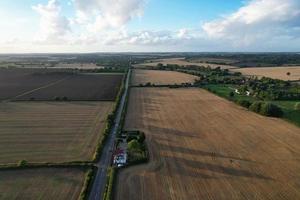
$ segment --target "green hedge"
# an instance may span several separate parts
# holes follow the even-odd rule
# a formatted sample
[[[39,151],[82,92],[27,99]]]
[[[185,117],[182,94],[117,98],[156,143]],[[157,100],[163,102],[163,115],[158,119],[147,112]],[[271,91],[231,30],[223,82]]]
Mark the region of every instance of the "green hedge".
[[[103,200],[112,200],[113,198],[113,188],[117,173],[118,168],[112,167],[109,170],[107,180],[104,196],[103,194]]]
[[[97,170],[97,168],[96,167],[92,167],[94,168],[90,169],[86,172],[86,176],[84,184],[81,192],[80,195],[79,199],[82,200],[87,200],[89,195],[92,188],[92,187],[95,177]]]

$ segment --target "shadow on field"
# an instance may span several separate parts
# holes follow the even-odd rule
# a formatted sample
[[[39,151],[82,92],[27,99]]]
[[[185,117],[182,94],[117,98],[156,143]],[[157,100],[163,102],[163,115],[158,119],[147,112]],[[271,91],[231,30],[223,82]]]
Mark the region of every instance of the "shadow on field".
[[[151,134],[156,135],[165,135],[163,134],[175,136],[188,137],[201,139],[201,136],[198,135],[191,132],[185,132],[174,129],[158,127],[159,126],[156,126],[150,125],[146,128],[150,130]]]
[[[159,146],[161,150],[172,151],[170,152],[176,153],[180,153],[193,155],[200,156],[205,156],[210,157],[214,159],[217,158],[221,158],[235,160],[250,162],[256,162],[248,159],[244,159],[232,156],[228,156],[221,154],[213,152],[208,152],[200,150],[193,149],[182,147],[167,145],[160,143],[156,142]]]
[[[203,173],[198,172],[199,169],[202,170],[213,172],[236,177],[241,177],[252,178],[268,180],[273,180],[272,178],[259,174],[250,172],[245,170],[232,168],[233,167],[227,167],[214,164],[206,163],[199,161],[190,160],[183,158],[164,156],[163,155],[162,159],[166,160],[167,166],[171,171],[173,173],[177,173],[180,175],[190,176],[195,178],[199,177],[200,178],[231,178],[229,177],[212,176],[206,175],[201,174]]]

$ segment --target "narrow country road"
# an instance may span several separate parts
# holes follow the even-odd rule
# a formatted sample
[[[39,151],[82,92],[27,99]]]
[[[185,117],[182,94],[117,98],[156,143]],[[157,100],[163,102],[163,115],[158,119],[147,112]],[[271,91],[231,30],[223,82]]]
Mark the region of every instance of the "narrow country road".
[[[112,153],[115,138],[120,124],[122,112],[124,108],[126,99],[128,93],[129,81],[131,72],[130,68],[126,78],[125,87],[124,93],[123,93],[119,107],[117,111],[114,123],[114,125],[110,133],[103,149],[102,152],[99,162],[97,164],[98,169],[93,186],[91,192],[89,196],[89,200],[102,200],[105,187],[107,180],[107,171],[110,166],[113,152]]]

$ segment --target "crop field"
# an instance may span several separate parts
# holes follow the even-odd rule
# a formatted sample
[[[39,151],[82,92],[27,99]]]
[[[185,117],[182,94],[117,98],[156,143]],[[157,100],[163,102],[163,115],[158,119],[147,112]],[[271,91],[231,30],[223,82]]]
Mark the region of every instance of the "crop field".
[[[263,76],[272,78],[277,79],[295,81],[300,80],[300,66],[296,67],[298,66],[289,67],[291,66],[287,66],[285,67],[263,67],[247,68],[233,69],[230,71],[240,72],[245,75],[252,76],[263,77]],[[290,75],[286,74],[290,71]]]
[[[137,67],[142,67],[151,66],[153,67],[160,63],[164,65],[171,64],[183,66],[193,65],[197,66],[201,66],[214,68],[219,67],[223,69],[228,69],[237,68],[234,66],[227,65],[215,64],[211,64],[204,62],[191,62],[187,61],[183,58],[168,58],[170,59],[165,59],[153,60],[149,61],[146,63],[138,64],[134,66]]]
[[[178,84],[187,83],[193,83],[199,77],[183,73],[172,71],[149,70],[141,70],[137,69],[133,71],[132,80],[132,84],[134,85],[145,84],[149,82],[153,84],[160,85]]]
[[[125,126],[125,130],[140,130],[145,132],[148,147],[150,154],[150,160],[148,164],[131,167],[120,171],[117,182],[116,192],[116,199],[144,200],[177,199],[226,199],[230,200],[249,199],[300,199],[300,128],[279,119],[264,117],[244,109],[226,100],[200,89],[137,88],[131,88],[129,103]]]
[[[53,100],[58,97],[59,98],[65,97],[69,100],[78,101],[83,101],[98,100],[109,101],[114,100],[117,96],[122,80],[123,76],[122,74],[76,74],[67,77],[61,81],[48,87],[36,90],[17,97],[16,100],[41,100],[45,101],[49,100]]]
[[[25,159],[29,162],[60,162],[84,160],[91,160],[95,151],[97,145],[102,133],[107,115],[111,112],[113,106],[113,102],[70,102],[66,103],[50,102],[9,102],[0,104],[0,164],[9,163],[15,163]]]
[[[57,69],[0,69],[0,100],[6,100],[11,99],[16,100],[53,100],[57,97],[61,98],[66,97],[70,100],[114,100],[118,92],[123,76],[122,74],[87,74],[82,73],[76,74]]]
[[[85,170],[77,169],[73,168],[69,169],[55,168],[42,168],[38,169],[11,170],[0,170],[0,199],[8,199],[12,200],[19,199],[37,199],[50,200],[54,199],[61,200],[77,200],[79,196],[84,182],[85,176]]]
[[[80,69],[100,69],[104,68],[103,66],[99,66],[94,63],[60,63],[56,64],[53,68],[71,69],[69,68],[73,69],[75,68]]]

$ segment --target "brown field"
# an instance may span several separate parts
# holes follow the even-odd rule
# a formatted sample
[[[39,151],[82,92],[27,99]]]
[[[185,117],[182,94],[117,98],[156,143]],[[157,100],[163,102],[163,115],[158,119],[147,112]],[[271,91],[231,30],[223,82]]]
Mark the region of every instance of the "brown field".
[[[0,199],[7,199],[11,200],[22,199],[28,199],[59,200],[70,200],[72,199],[77,200],[79,196],[84,182],[85,176],[85,171],[78,169],[60,169],[43,168],[39,169],[10,170],[0,170]]]
[[[220,67],[223,69],[229,69],[236,68],[235,66],[225,65],[214,64],[210,64],[203,62],[189,62],[187,61],[183,58],[168,58],[170,59],[165,59],[153,60],[146,62],[148,63],[138,64],[134,66],[137,67],[141,67],[152,66],[150,67],[156,66],[160,63],[165,65],[170,64],[174,64],[183,66],[194,65],[199,66],[203,66],[207,67],[209,66],[212,68]]]
[[[60,63],[56,64],[53,68],[71,69],[77,68],[78,69],[101,69],[105,68],[103,66],[99,66],[94,63]]]
[[[296,67],[298,66],[289,67],[291,66],[287,66],[285,67],[263,67],[247,68],[233,69],[230,71],[240,72],[245,75],[261,77],[265,76],[266,77],[275,78],[273,79],[289,80],[293,81],[298,80],[300,80],[300,66]],[[291,74],[289,77],[286,72],[290,72]]]
[[[142,70],[136,69],[133,71],[132,80],[132,84],[134,85],[145,84],[149,82],[153,84],[160,85],[176,84],[187,83],[193,83],[198,77],[191,75],[183,73],[173,71],[169,71],[149,70]]]
[[[15,163],[24,159],[30,162],[62,162],[78,160],[91,160],[93,156],[99,138],[100,139],[104,123],[107,116],[111,111],[113,106],[113,102],[70,102],[66,103],[48,102],[24,102],[20,103],[0,103],[0,163]]]
[[[230,59],[220,58],[203,57],[202,57],[198,57],[200,58],[193,58],[189,59],[190,62],[203,63],[203,62],[206,63],[221,63],[219,64],[223,63],[226,63],[226,65],[229,65],[237,62],[237,60]]]
[[[201,89],[133,88],[131,91],[128,111],[125,128],[129,130],[140,130],[145,132],[150,153],[150,163],[128,168],[121,171],[118,177],[116,199],[124,200],[199,199],[226,199],[230,200],[251,199],[300,199],[300,128],[279,119],[267,118],[248,111],[230,102]]]

